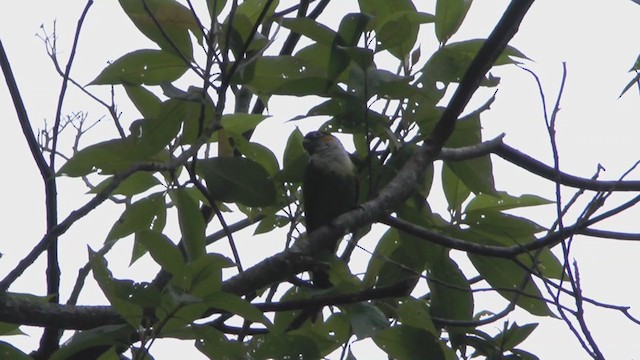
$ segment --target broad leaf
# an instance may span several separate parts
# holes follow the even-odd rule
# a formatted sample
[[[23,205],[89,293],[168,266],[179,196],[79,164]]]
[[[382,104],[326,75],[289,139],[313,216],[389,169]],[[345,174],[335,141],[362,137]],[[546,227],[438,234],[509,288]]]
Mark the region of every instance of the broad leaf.
[[[206,181],[209,190],[215,199],[226,202],[237,202],[247,206],[268,206],[274,204],[276,200],[276,189],[273,181],[268,172],[260,165],[254,161],[243,157],[217,157],[199,161],[197,169],[202,175]]]
[[[543,299],[544,297],[531,277],[530,273],[526,271],[512,261],[505,259],[472,254],[468,254],[469,258],[482,277],[494,288],[498,289],[498,293],[510,302],[517,298],[516,304],[533,315],[542,316],[554,316]]]
[[[205,231],[206,225],[195,200],[184,190],[174,190],[169,193],[178,211],[178,216],[182,239],[186,252],[188,260],[192,261],[196,260],[205,254]]]
[[[455,34],[462,23],[471,5],[472,0],[438,0],[436,4],[435,23],[435,33],[439,42],[443,44],[454,34]]]
[[[125,83],[124,87],[130,99],[144,118],[150,119],[154,119],[160,116],[162,101],[153,93],[141,85],[126,85]]]
[[[179,57],[168,52],[160,50],[137,50],[123,56],[106,67],[89,85],[114,85],[118,84],[137,85],[158,85],[163,82],[171,82],[181,77],[188,69],[188,65]]]
[[[6,359],[25,360],[29,360],[33,358],[26,354],[12,345],[3,341],[0,341],[0,357]]]
[[[397,325],[379,332],[373,338],[374,342],[392,358],[400,360],[424,359],[437,360],[445,360],[447,358],[441,344],[438,340],[438,338],[428,331],[405,325]]]
[[[189,30],[197,38],[200,43],[202,42],[203,33],[198,24],[196,19],[191,11],[186,7],[173,0],[119,0],[120,4],[122,8],[139,30],[151,40],[158,44],[159,47],[165,51],[173,53],[184,59],[191,60],[193,56],[191,40],[189,36]]]
[[[130,176],[119,184],[118,187],[110,194],[115,195],[122,195],[129,197],[142,193],[157,185],[162,184],[152,173],[144,172],[137,172]],[[108,186],[113,181],[114,177],[109,177],[90,190],[89,193],[98,193]]]
[[[111,272],[107,267],[107,261],[103,256],[89,249],[89,255],[91,267],[93,272],[94,278],[100,287],[112,306],[132,327],[139,327],[143,316],[143,308],[130,301],[133,293],[134,285],[131,280],[120,280],[113,277]]]
[[[127,206],[122,214],[114,224],[107,236],[105,242],[119,239],[139,231],[150,230],[156,220],[160,219],[164,222],[166,215],[166,207],[163,196],[158,194],[153,194],[134,203]]]
[[[180,272],[184,266],[184,259],[182,254],[175,244],[164,234],[150,230],[145,230],[137,233],[135,238],[136,242],[140,242],[149,252],[154,260],[165,270],[174,275]]]

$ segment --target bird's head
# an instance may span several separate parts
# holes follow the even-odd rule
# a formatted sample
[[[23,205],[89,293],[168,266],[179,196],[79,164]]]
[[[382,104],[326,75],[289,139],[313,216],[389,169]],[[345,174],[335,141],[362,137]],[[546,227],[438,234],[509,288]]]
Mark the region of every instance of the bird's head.
[[[303,146],[306,151],[311,155],[328,150],[332,150],[336,149],[344,151],[344,149],[340,141],[334,136],[326,132],[322,131],[313,131],[306,134],[303,141]]]

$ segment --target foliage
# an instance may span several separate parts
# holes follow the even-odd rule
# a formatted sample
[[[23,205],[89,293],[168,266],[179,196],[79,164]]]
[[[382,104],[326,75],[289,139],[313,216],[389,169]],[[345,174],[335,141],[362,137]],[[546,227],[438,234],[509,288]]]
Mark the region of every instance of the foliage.
[[[273,301],[276,286],[292,274],[264,281],[265,285],[239,292],[224,286],[231,281],[222,269],[241,266],[241,258],[234,252],[232,260],[205,247],[213,241],[208,224],[214,216],[222,222],[228,213],[244,214],[249,223],[260,221],[255,233],[265,233],[288,226],[289,236],[303,242],[303,223],[300,198],[301,174],[307,160],[298,129],[289,135],[282,162],[267,145],[254,142],[252,132],[270,120],[261,113],[271,99],[284,95],[315,98],[317,104],[294,120],[321,115],[330,118],[321,128],[349,135],[356,147],[354,161],[360,170],[362,203],[377,196],[427,140],[444,110],[443,98],[457,87],[486,39],[452,40],[471,6],[471,1],[438,1],[433,14],[418,11],[413,1],[359,0],[359,13],[343,14],[337,30],[317,21],[314,12],[304,12],[305,2],[290,10],[271,0],[207,1],[207,10],[195,12],[174,0],[120,0],[122,9],[141,33],[154,43],[154,49],[136,49],[118,58],[97,74],[91,85],[122,87],[143,118],[131,122],[128,134],[103,139],[74,153],[57,172],[58,176],[99,179],[100,184],[88,190],[97,197],[114,199],[126,204],[106,238],[105,249],[129,235],[136,239],[132,262],[148,253],[161,268],[165,280],[139,284],[113,276],[103,252],[89,251],[89,267],[121,323],[98,326],[76,333],[52,358],[65,358],[99,346],[105,360],[130,347],[136,359],[153,353],[153,340],[168,337],[194,341],[197,349],[210,358],[320,358],[347,348],[352,339],[370,339],[393,359],[474,357],[536,359],[535,355],[519,348],[537,325],[508,322],[494,335],[484,326],[502,317],[474,303],[478,280],[508,301],[508,312],[517,307],[538,317],[556,317],[545,295],[548,281],[570,277],[566,264],[549,249],[560,241],[521,251],[510,257],[470,251],[466,254],[476,272],[463,271],[447,246],[406,230],[389,227],[378,240],[364,276],[353,275],[349,266],[336,258],[321,260],[331,264],[332,289],[305,288],[303,280],[289,286],[280,298]],[[555,203],[533,194],[514,196],[495,187],[492,158],[486,153],[463,159],[447,158],[444,150],[442,166],[424,171],[412,194],[392,209],[400,220],[482,249],[510,249],[539,241],[554,230],[517,215],[516,209]],[[493,100],[490,96],[482,106],[461,117],[445,145],[449,152],[468,151],[483,143],[481,117]],[[314,299],[325,299],[333,312],[290,330],[290,323],[307,308],[315,309]],[[516,65],[527,57],[514,47],[506,47],[494,65]],[[434,191],[443,192],[449,212],[434,213],[425,199]],[[440,43],[434,54],[424,54],[417,39]],[[181,238],[171,237],[164,226],[171,221],[179,225]],[[488,74],[480,86],[494,89],[501,80]],[[241,318],[246,322],[240,330],[225,324],[225,320]],[[402,285],[401,291],[378,297],[375,292]],[[10,344],[0,343],[3,353],[19,354]],[[351,294],[365,296],[351,301],[330,301]],[[220,227],[231,242],[234,229]],[[227,96],[234,96],[235,110],[229,107]],[[214,313],[220,314],[216,320],[202,320]],[[180,89],[186,78],[193,86]],[[432,186],[437,175],[442,188]],[[250,113],[249,101],[258,103]],[[16,332],[10,325],[2,333]]]

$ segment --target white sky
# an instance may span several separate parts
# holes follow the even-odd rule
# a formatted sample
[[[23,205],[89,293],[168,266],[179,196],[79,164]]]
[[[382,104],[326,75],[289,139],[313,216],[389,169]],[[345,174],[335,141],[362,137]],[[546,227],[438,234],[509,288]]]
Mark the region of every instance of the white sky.
[[[636,88],[618,100],[618,95],[633,75],[627,72],[639,54],[640,6],[628,0],[592,1],[563,1],[539,0],[533,6],[511,44],[535,61],[526,63],[542,80],[549,104],[554,103],[561,76],[562,62],[567,62],[568,78],[558,122],[561,169],[572,174],[590,178],[599,162],[607,169],[602,179],[616,179],[639,158],[638,144],[640,104]],[[0,33],[34,128],[41,129],[45,121],[52,124],[61,80],[55,73],[40,40],[34,36],[42,23],[50,33],[53,19],[57,19],[58,45],[63,61],[67,57],[77,19],[86,2],[77,0],[41,1],[16,1],[0,6]],[[7,273],[43,235],[45,225],[42,183],[24,140],[4,81],[0,88],[0,107],[4,125],[0,151],[8,160],[0,178],[2,222],[0,277]],[[536,86],[530,75],[514,67],[502,67],[492,72],[502,78],[496,101],[483,119],[486,139],[505,131],[508,144],[551,165],[551,154]],[[572,255],[578,262],[585,295],[606,303],[632,306],[635,317],[640,317],[640,292],[636,291],[639,245],[635,243],[579,237],[575,242]],[[92,80],[109,61],[135,49],[152,46],[131,24],[115,1],[96,1],[87,18],[72,76],[84,84]],[[86,243],[96,250],[121,209],[106,205],[84,219],[62,237],[63,284],[62,297],[66,301],[78,268],[86,263]],[[587,307],[586,319],[605,356],[612,359],[640,359],[639,329],[617,312]],[[587,357],[564,323],[558,320],[535,318],[520,310],[508,317],[520,323],[542,322],[522,347],[545,359],[567,358],[582,359]],[[280,155],[284,146],[283,138],[294,126],[283,122],[306,110],[309,100],[289,99],[270,102],[271,123],[260,127],[256,136]],[[533,193],[553,199],[553,184],[536,178],[494,157],[497,188],[513,194]],[[468,20],[452,41],[487,36],[508,2],[503,0],[478,1],[473,4]],[[131,242],[128,238],[108,257],[116,276],[149,279],[157,270],[146,261],[127,268]],[[238,240],[241,252],[250,264],[281,247],[282,238],[247,237]],[[89,199],[80,181],[61,179],[60,190],[60,219]],[[11,290],[44,293],[44,261],[42,257]],[[157,359],[170,359],[178,353],[194,359],[203,358],[191,345],[176,347],[175,342],[157,342],[151,351]],[[88,109],[90,118],[97,119],[106,113],[73,89],[66,100],[64,113]],[[607,229],[638,233],[639,209],[634,209],[605,224]],[[26,328],[31,337],[3,338],[26,351],[35,349],[40,332],[36,329]],[[85,137],[83,144],[112,136],[112,125],[106,121]],[[362,342],[352,348],[358,358],[384,358],[381,352],[370,353],[371,344]],[[504,301],[480,295],[476,303],[476,310],[486,307],[501,311]],[[527,214],[548,226],[556,213],[550,206]],[[89,295],[100,293],[96,285],[90,285],[81,299],[83,304],[102,304],[101,298]],[[426,26],[422,49],[423,59],[435,45],[431,26]],[[435,209],[446,209],[443,197],[435,194],[428,199]],[[121,105],[124,119],[132,120],[140,116],[130,107]],[[295,123],[305,132],[319,126],[319,121]],[[93,87],[93,91],[107,97],[109,89]],[[356,1],[342,2],[355,12]],[[260,241],[265,250],[255,251],[255,241]],[[562,198],[569,199],[574,192],[566,189]],[[425,9],[433,9],[434,1],[425,1]],[[481,93],[472,104],[485,101]],[[618,195],[610,200],[620,202],[625,198]],[[638,170],[628,177],[638,180]],[[503,323],[495,323],[492,328],[498,330]]]

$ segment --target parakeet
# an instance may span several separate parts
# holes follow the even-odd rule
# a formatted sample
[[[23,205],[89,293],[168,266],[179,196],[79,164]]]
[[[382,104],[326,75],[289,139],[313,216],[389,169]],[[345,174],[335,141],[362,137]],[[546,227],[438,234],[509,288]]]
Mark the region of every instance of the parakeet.
[[[348,153],[336,137],[328,133],[320,131],[314,131],[304,135],[303,146],[310,156],[309,161],[304,173],[302,187],[306,227],[308,234],[322,226],[330,224],[334,218],[356,207],[358,199],[357,171]],[[314,271],[311,276],[313,282],[317,287],[328,288],[332,285],[326,272]],[[322,249],[328,253],[335,253],[340,238],[336,239],[329,239]]]

